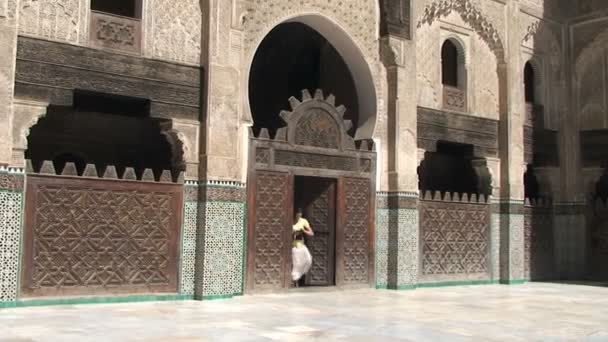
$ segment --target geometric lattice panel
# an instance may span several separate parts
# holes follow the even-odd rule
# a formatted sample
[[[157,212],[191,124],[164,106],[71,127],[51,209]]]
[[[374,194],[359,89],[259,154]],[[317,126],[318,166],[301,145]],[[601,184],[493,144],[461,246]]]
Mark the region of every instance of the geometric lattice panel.
[[[345,205],[344,212],[344,283],[349,284],[363,284],[369,282],[369,221],[371,201],[370,194],[371,187],[369,179],[349,178],[344,178],[344,201]]]
[[[188,295],[193,295],[195,286],[195,269],[196,249],[198,202],[186,202],[184,205],[184,216],[181,257],[180,290],[181,294]]]
[[[28,183],[25,240],[23,294],[30,296],[155,292],[177,292],[177,275],[181,205],[184,187],[171,185],[158,185],[101,180],[81,180],[57,178],[40,178],[30,177]]]
[[[376,218],[376,286],[382,288],[387,286],[388,259],[389,219],[389,209],[377,209]]]
[[[245,214],[245,203],[231,202],[206,202],[206,223],[204,241],[203,297],[242,294],[243,288],[244,246],[245,228],[244,224]]]
[[[397,216],[396,222],[398,225],[397,229],[398,233],[397,249],[396,251],[397,255],[396,259],[398,264],[396,265],[397,273],[397,287],[417,284],[418,268],[418,240],[419,236],[418,231],[418,209],[391,209],[391,216]]]
[[[285,276],[284,271],[285,257],[283,252],[285,247],[285,232],[289,225],[285,219],[285,213],[290,204],[287,197],[288,175],[280,173],[258,172],[255,177],[256,187],[255,211],[256,211],[254,234],[254,248],[253,282],[256,289],[265,288],[282,288]]]
[[[481,204],[435,201],[420,201],[420,207],[422,238],[422,274],[426,276],[430,275],[434,276],[439,275],[447,276],[458,275],[485,274],[489,273],[489,238],[490,214],[489,205]]]
[[[15,301],[17,296],[19,258],[20,248],[20,241],[22,214],[22,194],[2,191],[0,191],[0,302]]]
[[[525,249],[524,216],[523,214],[509,214],[509,280],[524,280],[525,274]]]

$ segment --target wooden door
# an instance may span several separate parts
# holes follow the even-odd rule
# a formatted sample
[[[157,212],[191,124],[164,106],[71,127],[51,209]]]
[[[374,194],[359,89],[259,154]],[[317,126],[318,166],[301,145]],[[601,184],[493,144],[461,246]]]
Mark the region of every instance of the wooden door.
[[[374,268],[374,237],[372,207],[373,199],[370,179],[344,177],[339,179],[338,186],[338,209],[336,253],[336,282],[338,286],[349,285],[358,285],[371,284],[373,280]]]
[[[312,286],[330,286],[335,284],[335,214],[336,210],[335,203],[336,187],[335,180],[329,179],[307,177],[305,178],[296,178],[295,187],[296,205],[302,208],[304,212],[304,217],[308,219],[315,233],[314,237],[307,237],[306,243],[312,255],[313,261],[311,269],[305,276],[305,284]]]
[[[293,179],[288,173],[257,171],[250,182],[249,195],[249,200],[252,204],[249,208],[249,218],[247,287],[248,291],[278,290],[288,287],[290,283],[291,251],[291,242]]]

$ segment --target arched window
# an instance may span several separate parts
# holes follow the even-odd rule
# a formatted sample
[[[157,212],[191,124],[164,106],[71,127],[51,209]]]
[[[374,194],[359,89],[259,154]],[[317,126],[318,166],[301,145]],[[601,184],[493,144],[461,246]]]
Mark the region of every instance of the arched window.
[[[443,44],[441,53],[442,59],[442,84],[447,86],[458,87],[459,85],[459,72],[458,49],[452,41],[448,39]]]
[[[526,103],[535,103],[535,78],[534,69],[530,62],[526,62],[524,69],[524,76],[525,98]]]

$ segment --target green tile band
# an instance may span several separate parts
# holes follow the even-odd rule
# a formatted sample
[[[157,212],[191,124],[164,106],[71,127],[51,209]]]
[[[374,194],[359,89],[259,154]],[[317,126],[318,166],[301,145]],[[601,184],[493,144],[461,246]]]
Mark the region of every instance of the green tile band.
[[[192,295],[137,295],[133,296],[111,297],[88,297],[68,298],[46,299],[25,300],[9,302],[0,302],[0,308],[9,308],[30,307],[43,306],[66,305],[102,304],[132,303],[137,302],[170,301],[185,301],[194,299]]]

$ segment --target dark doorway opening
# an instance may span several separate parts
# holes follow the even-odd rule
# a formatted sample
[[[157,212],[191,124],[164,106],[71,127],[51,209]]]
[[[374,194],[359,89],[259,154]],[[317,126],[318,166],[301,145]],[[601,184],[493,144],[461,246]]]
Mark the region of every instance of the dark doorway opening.
[[[315,235],[306,239],[306,244],[312,255],[313,261],[310,271],[300,279],[299,286],[333,286],[337,283],[335,278],[336,264],[336,179],[313,177],[304,177],[296,176],[294,183],[294,209],[302,209],[303,215],[310,223]]]
[[[358,122],[359,107],[357,93],[353,77],[349,68],[337,50],[319,33],[307,25],[300,23],[287,23],[279,25],[272,30],[261,43],[255,55],[251,68],[249,82],[249,98],[254,124],[253,130],[257,133],[262,128],[267,128],[273,137],[277,129],[286,126],[279,115],[282,110],[289,110],[290,106],[288,99],[293,96],[299,99],[302,95],[302,90],[307,89],[312,93],[317,89],[322,89],[325,95],[334,94],[337,104],[344,105],[347,109],[344,119],[352,121],[353,127],[349,132],[350,136],[354,135]]]
[[[443,193],[450,192],[473,194],[483,194],[487,196],[492,192],[488,182],[484,182],[478,175],[473,166],[472,161],[478,159],[474,154],[474,147],[469,144],[464,144],[442,141],[438,141],[437,144],[436,152],[426,152],[424,160],[418,168],[419,182],[419,189],[423,191],[439,191]]]
[[[78,175],[82,175],[87,164],[94,164],[101,175],[108,166],[115,166],[119,177],[131,166],[139,179],[146,169],[151,169],[157,181],[164,170],[170,170],[175,178],[185,167],[181,146],[173,146],[169,139],[171,122],[166,119],[149,117],[149,100],[88,92],[74,91],[74,106],[48,106],[47,115],[40,119],[31,129],[28,138],[28,148],[25,152],[25,158],[31,160],[34,170],[38,171],[44,161],[52,161],[56,172],[61,173],[67,162],[75,163]]]
[[[141,18],[141,0],[91,0],[91,8],[92,10],[106,13],[116,15],[133,18]]]

